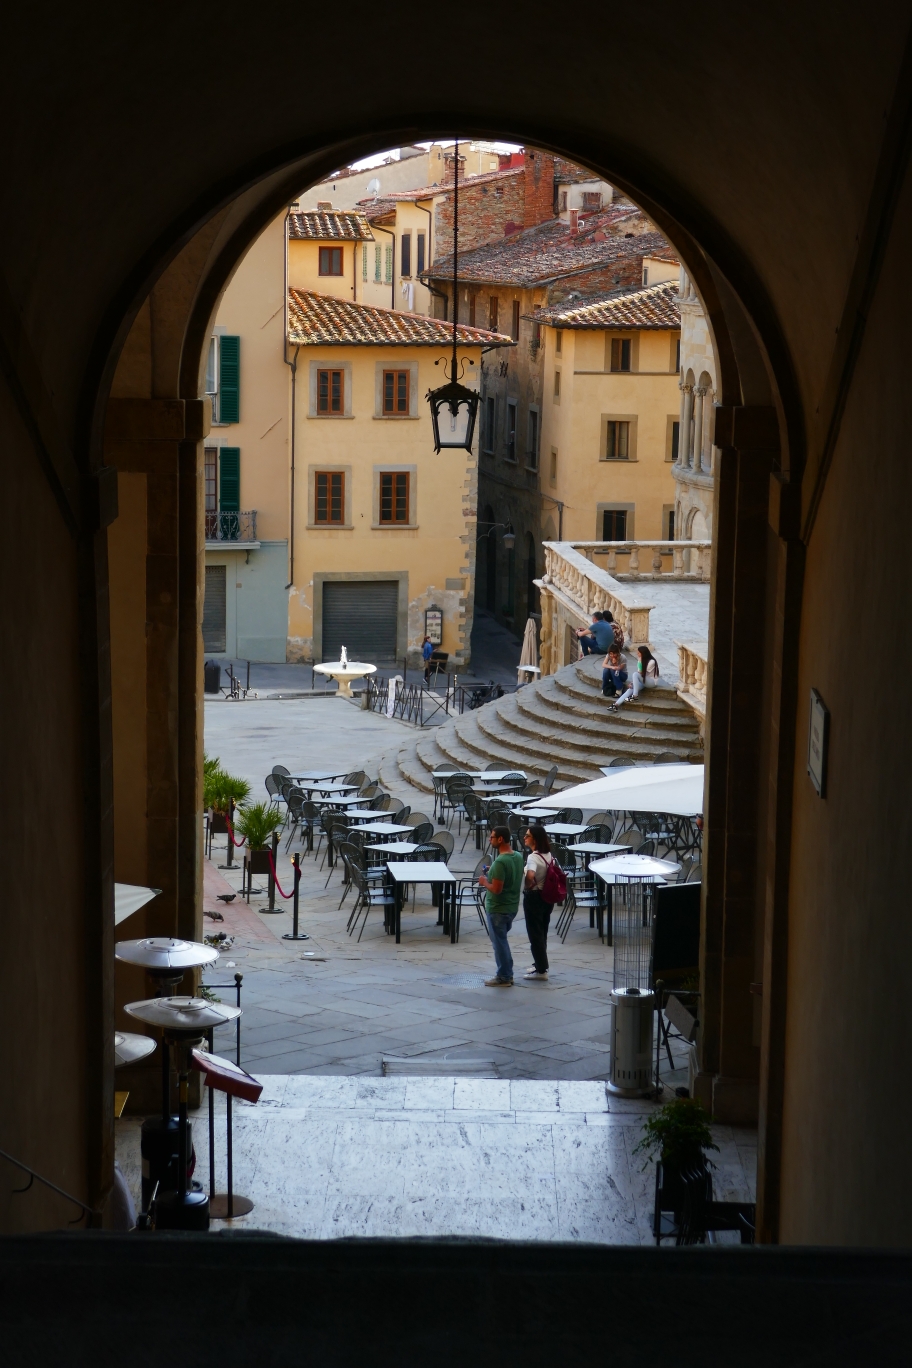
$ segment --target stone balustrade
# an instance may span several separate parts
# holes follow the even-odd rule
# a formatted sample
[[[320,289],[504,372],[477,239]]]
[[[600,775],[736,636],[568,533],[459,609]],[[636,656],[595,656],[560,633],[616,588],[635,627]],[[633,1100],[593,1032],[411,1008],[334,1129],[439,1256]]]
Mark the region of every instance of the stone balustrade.
[[[706,710],[708,679],[708,643],[704,641],[676,642],[679,658],[679,673],[680,681],[677,692],[683,701],[687,702],[701,718],[705,718]]]
[[[571,543],[548,542],[544,544],[545,574],[536,583],[541,591],[542,619],[540,656],[542,675],[552,673],[576,657],[576,646],[573,634],[577,628],[588,626],[593,611],[608,609],[623,628],[626,642],[633,646],[649,643],[649,615],[653,605],[640,599]],[[608,543],[584,544],[604,548]]]
[[[604,558],[606,572],[618,582],[634,581],[669,580],[699,582],[708,582],[711,574],[711,541],[601,541],[562,543],[592,561]],[[619,566],[618,559],[622,558],[623,564]]]

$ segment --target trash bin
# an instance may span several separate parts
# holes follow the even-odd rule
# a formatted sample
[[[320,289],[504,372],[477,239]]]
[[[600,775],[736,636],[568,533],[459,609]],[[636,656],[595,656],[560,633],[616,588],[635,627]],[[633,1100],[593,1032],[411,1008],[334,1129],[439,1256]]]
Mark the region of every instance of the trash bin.
[[[631,1097],[641,1096],[653,1090],[653,1015],[655,1007],[655,996],[650,991],[634,987],[613,989],[611,996],[609,1035],[610,1051],[609,1093]]]
[[[210,661],[206,661],[204,667],[204,692],[207,694],[217,694],[220,690],[220,686],[221,668],[218,662]]]

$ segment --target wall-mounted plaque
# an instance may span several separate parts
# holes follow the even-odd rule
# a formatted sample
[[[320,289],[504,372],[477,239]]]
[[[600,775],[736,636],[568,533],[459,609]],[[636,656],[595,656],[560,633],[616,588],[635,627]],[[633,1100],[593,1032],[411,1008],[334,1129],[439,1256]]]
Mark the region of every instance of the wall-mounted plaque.
[[[807,761],[808,774],[819,796],[826,797],[829,720],[829,713],[816,689],[812,689],[811,693]]]
[[[439,646],[442,642],[442,609],[432,606],[426,610],[425,616],[426,622],[425,631],[432,645]]]

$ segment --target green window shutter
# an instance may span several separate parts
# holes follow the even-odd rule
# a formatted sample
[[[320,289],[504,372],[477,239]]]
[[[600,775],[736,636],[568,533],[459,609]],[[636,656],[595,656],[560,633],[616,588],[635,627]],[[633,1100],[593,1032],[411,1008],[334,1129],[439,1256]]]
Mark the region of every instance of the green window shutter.
[[[367,282],[368,276],[368,249],[365,244],[362,248],[362,279]]]
[[[221,447],[219,454],[219,507],[222,512],[240,512],[240,449],[233,447]]]
[[[239,346],[240,340],[238,336],[222,335],[219,341],[219,421],[225,423],[239,422]]]
[[[385,250],[385,263],[386,283],[392,283],[393,256],[393,250],[392,246],[387,246]]]

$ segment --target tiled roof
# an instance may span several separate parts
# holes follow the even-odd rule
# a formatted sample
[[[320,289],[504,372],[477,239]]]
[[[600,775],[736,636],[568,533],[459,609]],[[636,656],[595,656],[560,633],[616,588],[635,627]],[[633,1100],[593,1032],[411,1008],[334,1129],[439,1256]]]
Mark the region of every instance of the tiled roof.
[[[364,214],[356,211],[338,210],[295,211],[289,215],[289,238],[319,241],[350,241],[373,240],[373,235]]]
[[[634,256],[668,255],[669,259],[675,259],[664,236],[649,225],[649,230],[626,235],[624,227],[637,228],[648,222],[640,212],[628,206],[613,206],[606,211],[583,216],[583,229],[571,235],[568,223],[558,219],[522,231],[491,244],[458,255],[460,281],[474,283],[511,284],[522,287],[545,284],[560,277]],[[452,277],[452,259],[451,255],[436,259],[429,275],[436,279]]]
[[[454,188],[452,180],[421,188],[403,191],[390,191],[382,198],[389,201],[412,201],[430,198],[434,196],[451,192]],[[461,178],[459,182],[460,191],[477,186],[518,176],[525,175],[523,166],[502,169]],[[358,203],[366,213],[370,201],[362,200]]]
[[[669,281],[635,290],[623,289],[576,301],[566,301],[540,310],[529,316],[532,321],[566,329],[663,329],[680,327],[680,316],[677,304],[678,281]]]
[[[303,345],[349,345],[353,344],[439,346],[451,345],[453,334],[452,324],[417,314],[386,309],[296,289],[289,289],[289,342]],[[514,346],[511,338],[496,333],[459,324],[457,342],[465,346]]]

